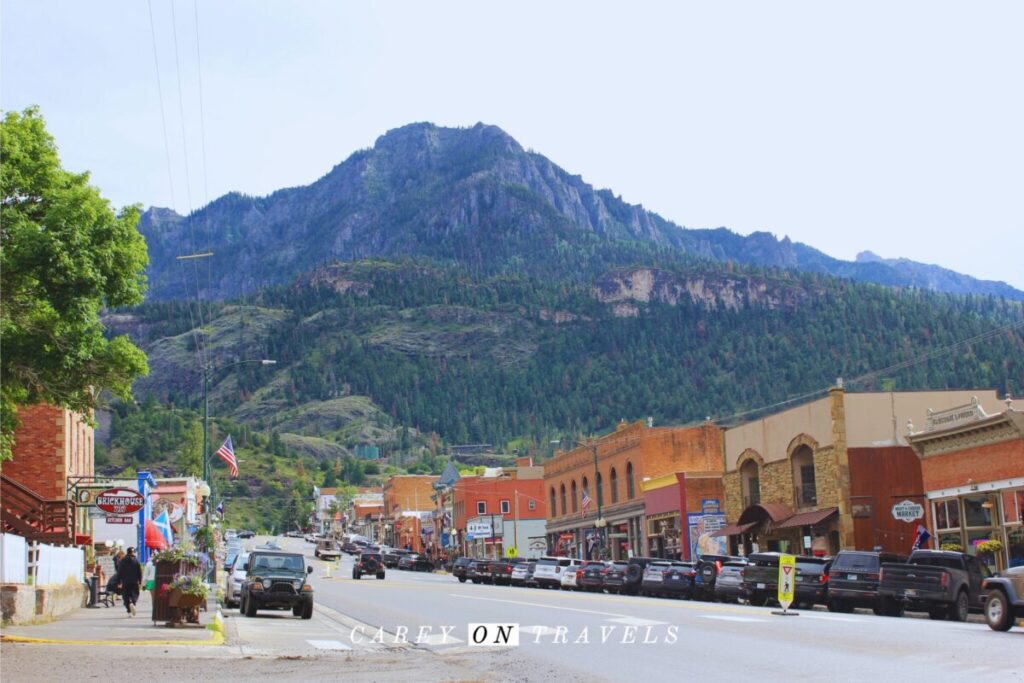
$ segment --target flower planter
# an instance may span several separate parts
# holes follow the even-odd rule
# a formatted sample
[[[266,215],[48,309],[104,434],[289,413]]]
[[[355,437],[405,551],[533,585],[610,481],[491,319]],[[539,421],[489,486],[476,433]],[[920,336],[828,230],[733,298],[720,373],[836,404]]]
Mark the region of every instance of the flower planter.
[[[168,595],[169,606],[181,609],[188,609],[200,606],[206,599],[202,596],[183,593],[180,589],[172,589]]]

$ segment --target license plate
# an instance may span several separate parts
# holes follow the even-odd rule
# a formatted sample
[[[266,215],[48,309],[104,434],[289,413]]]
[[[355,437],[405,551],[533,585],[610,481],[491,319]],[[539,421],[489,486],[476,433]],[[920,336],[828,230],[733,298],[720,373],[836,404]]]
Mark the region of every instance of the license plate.
[[[851,581],[855,581],[859,578],[857,574],[847,574],[847,579]]]
[[[764,583],[757,583],[756,586],[759,589],[764,589],[766,588],[766,584]]]
[[[903,593],[908,597],[912,597],[917,595],[917,590],[915,589],[908,589]]]

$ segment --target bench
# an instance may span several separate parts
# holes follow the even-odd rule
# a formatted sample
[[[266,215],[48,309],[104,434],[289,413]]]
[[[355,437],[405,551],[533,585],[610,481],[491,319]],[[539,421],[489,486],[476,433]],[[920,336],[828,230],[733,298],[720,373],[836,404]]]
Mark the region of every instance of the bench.
[[[117,592],[107,592],[107,583],[115,574],[113,560],[112,556],[98,556],[97,561],[101,569],[101,580],[98,589],[98,603],[106,607],[115,607],[118,596]]]

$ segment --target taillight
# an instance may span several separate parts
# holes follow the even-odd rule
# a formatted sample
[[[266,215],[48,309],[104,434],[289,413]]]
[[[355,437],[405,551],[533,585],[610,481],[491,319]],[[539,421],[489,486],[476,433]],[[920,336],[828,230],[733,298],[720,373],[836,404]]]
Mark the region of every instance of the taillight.
[[[868,579],[873,580],[880,580],[881,576],[880,573],[868,573],[865,575]]]
[[[878,575],[879,582],[884,581],[884,576],[885,572],[884,568],[882,569],[881,569]]]
[[[819,582],[822,583],[827,583],[829,578],[827,573],[822,573],[824,574],[820,575]]]
[[[603,569],[599,572],[601,576],[603,576],[607,575],[608,571],[608,569]]]
[[[949,582],[949,575],[947,572],[943,572],[941,576],[940,584],[943,588],[944,587],[948,586]]]
[[[580,580],[583,576],[584,572],[581,568],[580,570],[577,570],[576,575],[577,580]]]
[[[722,565],[721,561],[716,560],[715,562],[716,568],[716,573],[720,572]]]
[[[746,573],[746,568],[742,568],[740,572],[741,579],[745,579]]]
[[[694,568],[695,569],[690,569],[689,574],[689,575],[691,578],[696,576],[696,569]]]

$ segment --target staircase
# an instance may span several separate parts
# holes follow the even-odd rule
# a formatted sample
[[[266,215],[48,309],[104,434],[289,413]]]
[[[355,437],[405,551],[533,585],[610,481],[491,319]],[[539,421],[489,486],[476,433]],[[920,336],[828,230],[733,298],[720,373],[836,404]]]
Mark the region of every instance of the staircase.
[[[74,502],[62,499],[46,500],[31,490],[4,475],[0,474],[0,525],[3,531],[16,534],[32,541],[62,545],[73,545],[75,541],[75,517],[76,507]]]

